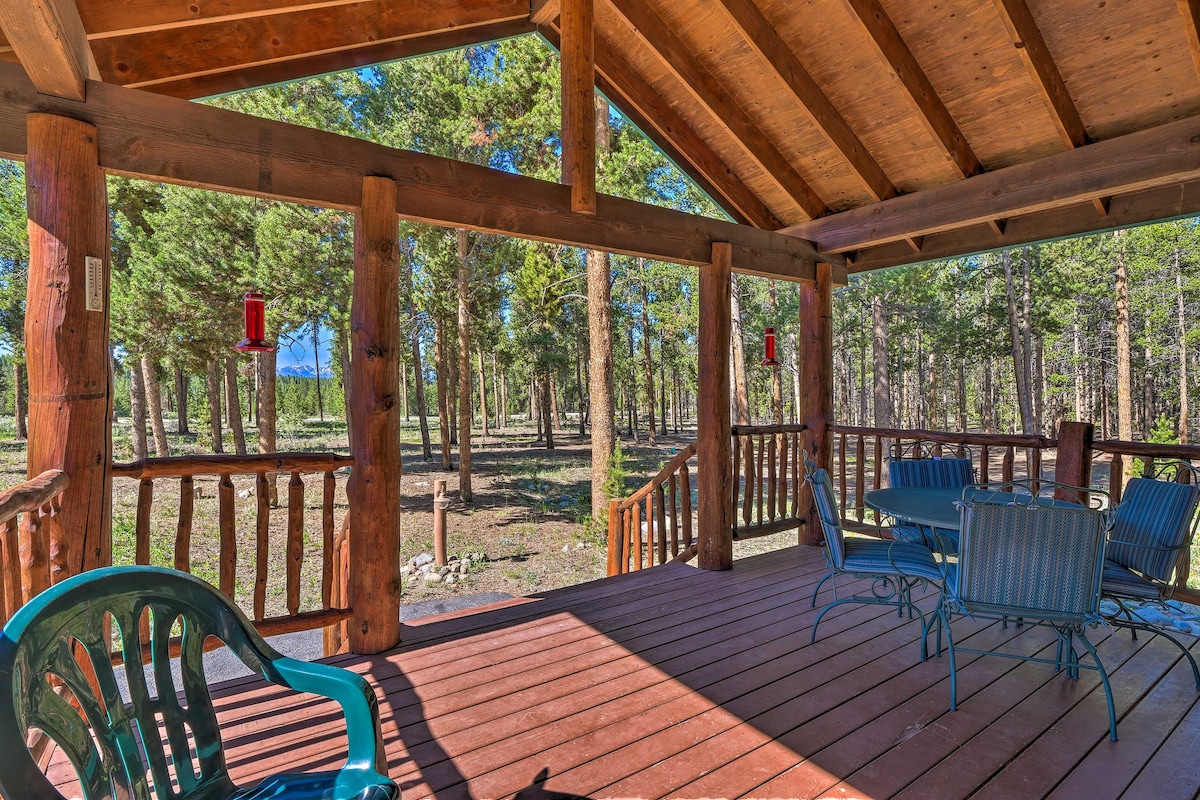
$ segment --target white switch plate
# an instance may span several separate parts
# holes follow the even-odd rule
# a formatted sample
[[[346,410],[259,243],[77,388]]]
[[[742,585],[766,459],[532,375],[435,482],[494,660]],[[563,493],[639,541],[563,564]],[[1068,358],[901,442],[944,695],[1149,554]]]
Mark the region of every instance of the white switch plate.
[[[85,289],[87,310],[100,312],[104,311],[105,288],[104,281],[104,264],[102,258],[89,256],[85,260],[85,268],[86,284]]]

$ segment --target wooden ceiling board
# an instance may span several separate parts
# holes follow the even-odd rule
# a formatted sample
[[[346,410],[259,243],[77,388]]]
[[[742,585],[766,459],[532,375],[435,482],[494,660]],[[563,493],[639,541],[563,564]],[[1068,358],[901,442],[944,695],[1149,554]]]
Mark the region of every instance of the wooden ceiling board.
[[[1188,39],[1176,0],[1030,0],[1030,6],[1092,140],[1105,139],[1200,113],[1200,80],[1195,73]]]
[[[762,10],[899,190],[906,193],[954,180],[958,177],[951,163],[918,117],[916,108],[888,66],[875,49],[861,25],[842,2],[825,0],[757,0]]]
[[[976,0],[882,0],[883,6],[921,64],[931,82],[986,169],[995,169],[1064,150],[1065,146],[993,3]]]

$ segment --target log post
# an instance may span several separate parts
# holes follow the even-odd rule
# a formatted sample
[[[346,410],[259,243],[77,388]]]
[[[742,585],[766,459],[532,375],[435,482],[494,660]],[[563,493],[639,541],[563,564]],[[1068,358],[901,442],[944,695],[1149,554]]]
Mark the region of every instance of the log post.
[[[97,130],[90,124],[59,116],[35,113],[27,117],[28,150],[26,172],[30,260],[26,307],[25,335],[29,382],[29,436],[27,469],[30,479],[48,469],[62,469],[70,478],[71,488],[63,495],[59,529],[64,540],[50,542],[51,560],[68,573],[51,576],[55,582],[73,574],[103,566],[111,562],[111,431],[112,395],[108,343],[109,228],[105,176],[99,165]]]
[[[730,458],[731,421],[729,404],[731,321],[731,275],[732,247],[729,243],[715,242],[712,248],[712,263],[699,268],[699,304],[697,434],[698,520],[698,566],[704,569],[723,570],[732,568],[732,541],[733,525],[731,495],[732,469]]]
[[[351,450],[356,460],[347,487],[350,506],[350,563],[348,597],[354,615],[349,629],[350,651],[357,653],[377,653],[395,646],[400,638],[400,580],[399,531],[401,466],[399,405],[397,397],[401,342],[399,322],[399,253],[396,184],[391,179],[368,176],[363,179],[362,205],[355,215],[354,241],[355,252],[351,317]]]
[[[571,211],[596,214],[596,161],[594,35],[594,0],[563,0],[561,7],[562,162],[564,183],[571,186]]]
[[[803,450],[814,458],[818,466],[829,469],[832,462],[832,442],[828,430],[833,414],[832,280],[832,266],[826,263],[817,263],[816,268],[816,281],[800,283],[800,335],[799,339],[800,397],[799,420],[805,426],[801,434]],[[806,485],[801,493],[799,543],[813,545],[824,539],[811,490]]]
[[[1094,425],[1089,422],[1077,422],[1063,421],[1059,429],[1054,479],[1058,483],[1081,487],[1091,487],[1092,445],[1094,435]],[[1055,497],[1064,500],[1077,500],[1071,493],[1056,489]]]

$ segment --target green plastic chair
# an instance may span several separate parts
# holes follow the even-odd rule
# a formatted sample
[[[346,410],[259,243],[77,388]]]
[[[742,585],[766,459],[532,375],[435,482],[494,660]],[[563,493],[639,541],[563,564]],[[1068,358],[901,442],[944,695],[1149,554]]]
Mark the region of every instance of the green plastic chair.
[[[397,800],[400,790],[388,777],[375,693],[367,680],[341,668],[286,658],[267,645],[243,614],[212,586],[186,573],[151,567],[116,567],[91,571],[64,581],[36,597],[13,616],[0,633],[0,785],[0,795],[9,800],[62,797],[39,768],[25,743],[30,729],[39,729],[61,747],[74,766],[84,800],[119,798],[177,800]],[[248,666],[271,683],[337,700],[346,718],[349,758],[341,771],[273,776],[251,789],[238,789],[228,776],[216,715],[203,671],[203,646],[209,635],[220,639]],[[108,616],[119,636],[130,700],[122,700],[105,633]],[[152,696],[142,666],[139,623],[148,608],[152,674],[158,697]],[[168,642],[176,624],[182,626],[181,686],[174,686]],[[97,694],[72,653],[84,650],[96,675]],[[55,675],[76,699],[82,714],[50,684]]]

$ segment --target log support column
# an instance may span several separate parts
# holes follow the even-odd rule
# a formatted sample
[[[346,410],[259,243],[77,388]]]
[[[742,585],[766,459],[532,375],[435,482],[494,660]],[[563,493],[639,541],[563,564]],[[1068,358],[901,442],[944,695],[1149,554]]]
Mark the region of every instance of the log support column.
[[[1094,425],[1089,422],[1077,422],[1063,421],[1059,429],[1054,480],[1058,483],[1079,487],[1091,487],[1092,445],[1094,437]],[[1075,501],[1072,493],[1057,489],[1054,495],[1059,499]]]
[[[731,278],[732,246],[727,243],[713,243],[711,264],[699,268],[699,282],[697,439],[698,515],[698,565],[705,570],[731,570],[733,557],[732,539],[733,529],[730,412]]]
[[[94,126],[76,120],[48,114],[28,115],[26,177],[30,259],[26,309],[25,334],[29,382],[29,435],[27,473],[31,478],[48,469],[63,469],[71,482],[62,499],[62,510],[51,533],[50,552],[54,581],[111,563],[111,431],[112,395],[108,346],[109,228],[105,176],[99,165],[97,132]]]
[[[386,178],[366,177],[363,182],[362,205],[355,217],[355,253],[351,318],[351,449],[355,462],[347,488],[350,507],[350,559],[348,599],[354,613],[349,629],[349,649],[356,653],[377,653],[395,646],[400,638],[400,581],[399,532],[401,464],[398,391],[401,341],[399,319],[399,253],[396,182]]]
[[[803,282],[800,287],[799,336],[800,407],[798,411],[799,420],[805,427],[801,435],[803,449],[815,460],[818,466],[829,469],[832,462],[832,442],[828,429],[833,417],[832,266],[826,263],[817,263],[814,282]],[[799,529],[799,544],[818,545],[824,538],[811,491],[806,486],[800,494],[800,517],[803,522]]]

